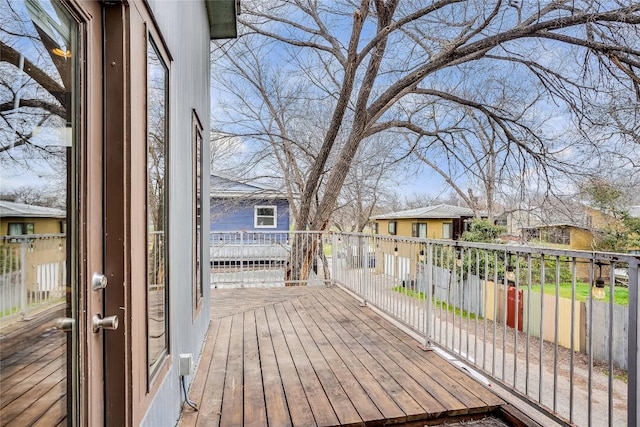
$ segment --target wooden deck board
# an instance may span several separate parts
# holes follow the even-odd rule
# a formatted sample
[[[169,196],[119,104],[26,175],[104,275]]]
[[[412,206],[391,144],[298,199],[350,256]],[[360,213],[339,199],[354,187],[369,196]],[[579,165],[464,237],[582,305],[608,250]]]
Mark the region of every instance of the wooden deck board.
[[[59,401],[60,396],[64,395],[66,386],[66,367],[60,367],[37,386],[30,389],[20,397],[3,408],[0,412],[0,418],[5,426],[22,426],[29,425],[45,413],[55,402]]]
[[[392,423],[398,423],[407,421],[406,415],[384,388],[340,336],[312,305],[306,306],[308,312],[322,332],[327,338],[334,350],[339,356],[344,367],[349,370],[382,416],[382,419]],[[379,420],[375,414],[373,418],[363,418],[369,423],[373,424]],[[360,411],[362,415],[367,413],[364,411]]]
[[[300,377],[296,374],[294,362],[291,354],[286,344],[283,332],[273,306],[267,306],[265,310],[278,366],[280,372],[291,419],[293,426],[315,425],[315,422],[310,404],[306,396]]]
[[[281,375],[285,376],[298,375],[312,411],[316,424],[321,426],[338,424],[338,419],[326,394],[320,380],[316,374],[310,360],[303,347],[295,331],[291,321],[281,304],[276,304],[274,308],[282,329],[288,350],[294,355],[293,362],[295,370],[281,370]]]
[[[66,334],[52,329],[36,319],[30,322],[37,326],[29,333],[24,333],[21,342],[15,336],[9,344],[3,341],[0,345],[0,366],[0,425],[30,425],[37,421],[41,423],[46,421],[48,425],[56,425],[66,420]]]
[[[367,394],[353,374],[348,368],[329,340],[322,332],[319,327],[313,320],[304,306],[297,299],[290,302],[296,309],[299,315],[300,320],[308,330],[310,339],[315,342],[328,367],[333,373],[343,389],[347,392],[347,397],[361,418],[373,421],[382,420],[383,416]]]
[[[326,309],[333,312],[340,323],[347,332],[351,334],[362,347],[385,368],[389,375],[393,377],[414,400],[422,406],[421,414],[425,417],[437,417],[446,412],[449,416],[467,413],[467,407],[461,403],[452,395],[432,381],[425,381],[428,377],[424,375],[418,379],[412,377],[407,369],[408,366],[412,366],[412,362],[405,354],[395,351],[394,343],[383,342],[374,330],[369,327],[366,322],[359,321],[357,317],[346,313],[324,298],[319,298]],[[428,391],[420,382],[422,379],[422,384],[430,384]]]
[[[251,426],[262,427],[267,424],[266,408],[261,371],[261,364],[257,334],[255,311],[244,312],[244,410],[244,416],[243,425],[249,427]]]
[[[285,301],[283,306],[288,315],[294,330],[295,330],[303,350],[306,354],[312,367],[335,414],[340,425],[348,426],[360,424],[362,420],[339,381],[328,364],[323,355],[323,349],[319,348],[321,344],[314,341],[296,309],[291,303],[291,301]],[[292,347],[292,351],[297,350]]]
[[[349,296],[345,295],[340,301],[353,315],[361,319],[364,323],[363,327],[370,328],[375,322],[377,334],[391,345],[392,354],[412,355],[419,356],[420,364],[425,362],[426,366],[416,366],[416,357],[410,357],[410,364],[402,365],[416,373],[416,369],[429,377],[434,381],[440,384],[453,394],[470,409],[481,407],[482,403],[492,408],[499,406],[503,403],[501,399],[477,382],[468,382],[468,376],[450,364],[442,364],[442,359],[436,354],[429,352],[425,352],[416,345],[407,335],[379,316],[372,316],[370,312],[357,306]]]
[[[411,395],[398,380],[399,370],[389,366],[390,370],[371,354],[373,347],[363,345],[359,340],[362,331],[357,331],[352,335],[345,326],[351,320],[341,318],[338,312],[325,306],[319,313],[331,326],[353,353],[360,361],[404,413],[407,421],[422,419],[428,416],[429,412],[417,401]],[[437,408],[434,412],[439,415],[443,411],[443,407],[441,406],[428,395],[430,407]]]
[[[407,335],[399,336],[390,334],[387,329],[388,327],[398,330],[378,316],[373,316],[370,310],[362,309],[350,301],[334,299],[333,304],[340,304],[353,318],[360,321],[353,323],[354,327],[367,330],[369,335],[379,347],[389,346],[388,356],[395,360],[403,360],[399,364],[405,372],[421,384],[427,383],[432,385],[428,391],[440,402],[444,403],[448,414],[452,415],[468,413],[476,408],[483,408],[483,404],[489,404],[502,401],[493,394],[487,391],[479,384],[475,387],[468,387],[463,383],[456,381],[467,377],[455,368],[447,364],[443,369],[443,364],[434,365],[433,360],[441,361],[440,357],[431,353],[426,354],[413,343],[406,343]],[[481,396],[493,398],[486,402],[480,398]],[[480,391],[480,396],[474,394],[473,390]],[[373,324],[378,325],[375,329],[370,326]]]
[[[206,425],[215,426],[219,425],[221,412],[227,362],[231,332],[232,317],[228,317],[220,320],[220,326],[215,343],[212,357],[208,365],[203,363],[202,367],[208,373],[201,400],[196,402],[199,408],[197,422],[202,425]]]
[[[243,425],[244,388],[243,367],[244,335],[243,337],[244,324],[243,313],[238,313],[233,316],[231,330],[229,349],[226,365],[227,367],[225,378],[220,425]]]
[[[311,288],[229,289],[212,291],[212,313],[219,313],[214,318],[190,392],[191,399],[199,405],[199,413],[186,408],[180,422],[182,426],[241,425],[302,426],[325,425],[377,425],[400,424],[408,421],[493,411],[504,402],[476,381],[432,352],[420,351],[415,341],[368,308],[359,307],[354,299],[339,288]]]
[[[203,350],[200,356],[199,363],[203,365],[203,375],[195,376],[190,387],[190,393],[194,400],[196,407],[201,403],[210,368],[210,364],[213,359],[213,355],[214,345],[217,341],[217,336],[220,329],[220,319],[213,319],[211,322]],[[186,422],[196,423],[199,412],[184,404],[184,409],[182,413],[182,419]]]
[[[258,342],[260,353],[261,370],[265,396],[265,401],[268,418],[271,424],[284,427],[292,426],[280,373],[278,366],[265,311],[262,308],[256,311],[256,323]]]

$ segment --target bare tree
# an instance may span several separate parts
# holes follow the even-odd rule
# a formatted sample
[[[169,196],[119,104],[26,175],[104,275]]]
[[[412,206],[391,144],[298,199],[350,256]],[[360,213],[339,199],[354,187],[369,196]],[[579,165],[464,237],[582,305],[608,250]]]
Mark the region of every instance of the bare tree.
[[[269,64],[270,76],[285,76],[297,82],[295,98],[308,101],[308,111],[315,112],[313,105],[331,106],[326,112],[331,118],[318,135],[310,170],[304,178],[297,228],[319,230],[326,228],[359,147],[375,134],[407,130],[417,137],[427,137],[446,146],[446,138],[461,111],[472,111],[486,124],[500,133],[509,155],[524,158],[544,177],[552,178],[552,171],[575,162],[568,151],[592,140],[556,143],[550,128],[534,114],[521,115],[518,111],[507,111],[496,102],[495,85],[478,91],[488,80],[480,73],[495,72],[500,79],[509,74],[513,83],[539,82],[542,91],[536,104],[538,109],[557,109],[577,124],[593,122],[589,114],[606,82],[614,81],[621,87],[636,93],[640,60],[638,28],[640,21],[640,3],[613,1],[605,4],[589,1],[503,2],[445,0],[437,1],[362,0],[322,3],[300,0],[243,3],[243,33],[238,42],[220,46],[228,61],[253,54],[242,49],[246,39],[253,39],[272,55],[261,56]],[[436,106],[434,115],[425,117],[421,112],[429,105]],[[277,126],[288,130],[289,123],[283,119]],[[251,99],[247,98],[242,108],[252,108]]]
[[[73,61],[69,59],[70,55],[61,48],[70,45],[69,39],[62,41],[63,37],[37,17],[34,8],[29,9],[18,3],[2,2],[0,8],[0,164],[4,179],[13,178],[24,182],[35,179],[46,180],[47,187],[56,184],[56,192],[65,193],[67,158],[69,151],[73,113],[71,109],[72,71]],[[51,10],[61,19],[61,26],[69,25],[63,12],[54,3]]]

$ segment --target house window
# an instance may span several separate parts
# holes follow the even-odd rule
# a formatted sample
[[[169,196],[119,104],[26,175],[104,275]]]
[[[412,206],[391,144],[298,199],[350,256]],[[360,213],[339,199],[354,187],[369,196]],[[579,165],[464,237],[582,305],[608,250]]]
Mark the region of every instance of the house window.
[[[388,224],[388,234],[391,235],[396,235],[397,231],[397,222],[395,221],[390,221]]]
[[[8,236],[17,236],[30,234],[34,234],[34,223],[8,223]]]
[[[147,46],[147,201],[147,299],[146,303],[147,315],[147,360],[148,376],[149,382],[157,372],[169,350],[168,297],[168,273],[167,262],[168,240],[167,219],[168,147],[168,113],[167,108],[169,104],[168,93],[168,68],[156,44],[149,38]]]
[[[193,171],[194,204],[193,209],[194,220],[193,221],[193,234],[194,238],[193,251],[194,275],[194,309],[199,306],[204,296],[203,287],[202,260],[203,260],[202,245],[202,230],[204,229],[202,219],[202,195],[203,179],[202,172],[203,168],[202,161],[203,129],[199,119],[195,111],[193,113],[193,133],[192,137],[194,158]]]
[[[255,228],[277,228],[277,206],[254,206],[254,224]]]
[[[570,229],[566,228],[551,228],[546,230],[544,234],[543,239],[549,243],[563,245],[570,245],[571,243],[570,233]]]
[[[372,227],[373,231],[373,234],[378,234],[379,232],[379,225],[376,221],[376,223],[374,223]]]
[[[427,224],[425,223],[412,223],[412,237],[426,238],[427,236]]]
[[[442,234],[443,239],[452,239],[452,223],[443,223]]]

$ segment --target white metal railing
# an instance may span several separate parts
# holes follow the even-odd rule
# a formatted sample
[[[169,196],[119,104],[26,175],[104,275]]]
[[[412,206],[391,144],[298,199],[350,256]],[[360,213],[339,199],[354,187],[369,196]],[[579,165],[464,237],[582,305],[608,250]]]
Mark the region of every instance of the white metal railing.
[[[350,290],[365,302],[379,309],[424,337],[425,345],[441,348],[519,396],[533,403],[558,419],[579,425],[637,425],[638,417],[638,258],[633,256],[540,248],[354,234],[333,234],[332,239],[332,280]],[[591,297],[593,284],[605,298],[598,300]]]
[[[66,293],[67,274],[66,269],[66,239],[64,234],[42,235],[0,236],[0,319],[5,320],[17,317],[28,317],[30,313],[42,305],[64,300]]]
[[[320,232],[268,231],[250,232],[240,231],[234,232],[218,231],[210,233],[210,250],[211,286],[216,288],[229,287],[275,287],[288,285],[323,284],[328,280],[328,270],[327,259],[324,253],[327,241]],[[306,270],[304,275],[295,274],[296,270]],[[298,260],[292,263],[292,259]]]

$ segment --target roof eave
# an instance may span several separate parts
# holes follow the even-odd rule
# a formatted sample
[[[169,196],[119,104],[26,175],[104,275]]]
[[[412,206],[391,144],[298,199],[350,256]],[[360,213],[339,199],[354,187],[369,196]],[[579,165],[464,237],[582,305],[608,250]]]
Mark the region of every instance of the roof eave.
[[[210,29],[210,39],[214,39],[237,38],[237,23],[236,16],[239,10],[239,0],[205,0],[206,7]]]

